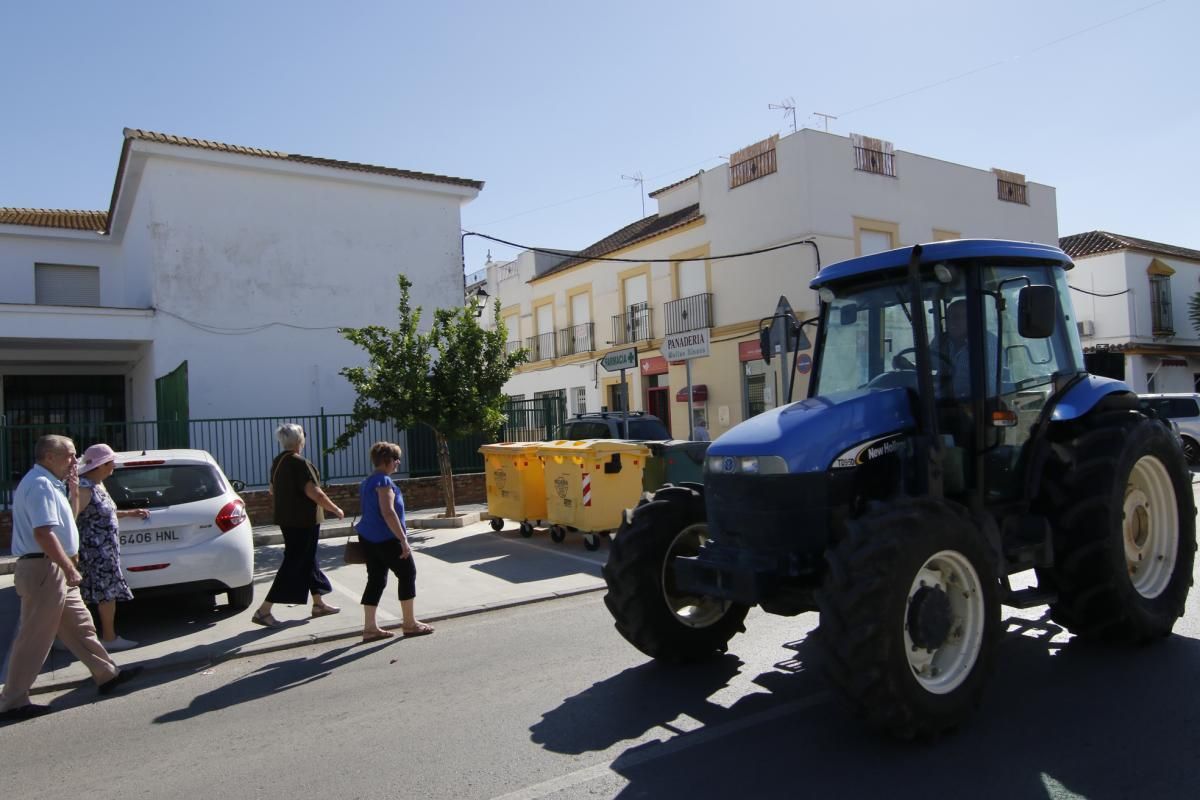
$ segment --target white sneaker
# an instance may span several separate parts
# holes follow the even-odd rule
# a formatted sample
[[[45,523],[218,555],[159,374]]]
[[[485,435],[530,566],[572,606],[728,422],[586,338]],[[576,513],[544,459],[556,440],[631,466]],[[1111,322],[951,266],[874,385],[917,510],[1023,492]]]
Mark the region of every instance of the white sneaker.
[[[127,640],[119,636],[111,641],[100,640],[102,644],[108,652],[116,652],[135,648],[139,646],[139,643],[133,641]]]

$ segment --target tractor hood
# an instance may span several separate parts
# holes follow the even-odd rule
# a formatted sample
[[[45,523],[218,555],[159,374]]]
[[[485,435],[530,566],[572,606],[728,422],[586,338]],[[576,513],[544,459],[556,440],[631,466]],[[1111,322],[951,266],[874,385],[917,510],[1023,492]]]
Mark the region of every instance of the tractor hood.
[[[785,460],[790,474],[826,471],[835,459],[855,445],[891,433],[913,428],[915,424],[908,390],[903,387],[884,390],[860,390],[814,397],[760,414],[737,425],[713,442],[707,456],[776,456]]]

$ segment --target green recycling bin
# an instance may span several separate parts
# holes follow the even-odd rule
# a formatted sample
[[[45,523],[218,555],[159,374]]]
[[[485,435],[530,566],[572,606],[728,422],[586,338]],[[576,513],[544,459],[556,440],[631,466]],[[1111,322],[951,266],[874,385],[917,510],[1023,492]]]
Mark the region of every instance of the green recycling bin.
[[[643,490],[652,492],[668,483],[677,484],[685,482],[703,483],[703,469],[705,456],[710,443],[706,441],[671,440],[641,442],[651,450],[643,474]]]

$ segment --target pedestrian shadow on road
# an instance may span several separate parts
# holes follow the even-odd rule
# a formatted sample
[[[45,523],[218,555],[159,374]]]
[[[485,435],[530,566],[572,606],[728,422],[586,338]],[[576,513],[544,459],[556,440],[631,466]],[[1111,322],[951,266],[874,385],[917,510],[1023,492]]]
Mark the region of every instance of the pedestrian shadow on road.
[[[196,696],[187,706],[158,716],[153,721],[158,724],[188,720],[209,712],[225,709],[243,703],[304,686],[326,678],[335,670],[376,652],[381,647],[401,639],[387,639],[374,646],[363,646],[357,643],[335,648],[313,657],[298,657],[265,665],[256,671],[229,683],[223,683],[209,691]]]

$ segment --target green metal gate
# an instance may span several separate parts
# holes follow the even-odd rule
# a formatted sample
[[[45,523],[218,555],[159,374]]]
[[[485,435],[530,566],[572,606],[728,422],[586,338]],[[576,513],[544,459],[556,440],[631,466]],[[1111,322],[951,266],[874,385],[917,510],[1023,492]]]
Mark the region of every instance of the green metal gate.
[[[189,427],[188,382],[188,371],[187,362],[185,359],[176,369],[155,381],[157,421],[158,425],[158,446],[163,449],[184,448],[190,447]]]

